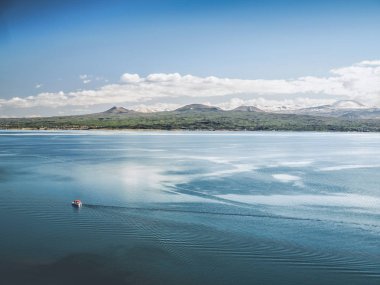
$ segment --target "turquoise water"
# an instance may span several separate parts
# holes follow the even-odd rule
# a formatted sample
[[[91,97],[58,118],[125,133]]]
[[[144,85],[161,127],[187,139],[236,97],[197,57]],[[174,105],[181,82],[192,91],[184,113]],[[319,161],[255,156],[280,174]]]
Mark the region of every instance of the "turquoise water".
[[[73,281],[91,284],[380,284],[380,134],[318,133],[287,133],[267,132],[247,133],[201,132],[74,132],[0,131],[0,284],[67,284]],[[73,199],[81,199],[84,205],[80,210],[69,205]]]

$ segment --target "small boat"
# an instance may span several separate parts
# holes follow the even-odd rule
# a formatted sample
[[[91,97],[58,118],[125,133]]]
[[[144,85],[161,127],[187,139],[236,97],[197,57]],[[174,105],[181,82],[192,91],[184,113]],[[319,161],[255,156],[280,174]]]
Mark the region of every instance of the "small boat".
[[[75,200],[73,201],[72,202],[72,206],[80,208],[78,207],[82,207],[82,202],[79,200]]]

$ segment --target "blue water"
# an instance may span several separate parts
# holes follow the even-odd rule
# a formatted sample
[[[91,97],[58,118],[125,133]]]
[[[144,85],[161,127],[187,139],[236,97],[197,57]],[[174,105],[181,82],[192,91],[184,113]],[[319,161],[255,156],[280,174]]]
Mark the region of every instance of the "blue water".
[[[244,132],[240,133],[208,132],[183,132],[41,131],[0,131],[0,284],[67,284],[74,281],[84,284],[359,284],[380,284],[380,134]],[[71,208],[70,201],[80,198],[84,204],[81,209]]]

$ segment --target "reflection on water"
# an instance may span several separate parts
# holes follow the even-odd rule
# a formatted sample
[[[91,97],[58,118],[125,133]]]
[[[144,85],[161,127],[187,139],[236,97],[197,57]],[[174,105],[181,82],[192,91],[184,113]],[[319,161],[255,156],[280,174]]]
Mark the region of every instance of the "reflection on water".
[[[2,230],[0,237],[0,284],[67,284],[73,280],[87,284],[331,284],[380,284],[380,247],[378,240],[380,233],[380,203],[379,182],[380,134],[264,133],[218,133],[132,132],[4,132],[0,133],[0,223]],[[85,202],[81,209],[71,208],[70,201],[77,198]]]

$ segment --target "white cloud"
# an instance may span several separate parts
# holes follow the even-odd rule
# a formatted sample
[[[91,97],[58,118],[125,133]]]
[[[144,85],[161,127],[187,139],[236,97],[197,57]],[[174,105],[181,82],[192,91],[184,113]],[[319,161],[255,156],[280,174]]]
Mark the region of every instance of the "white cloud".
[[[151,74],[145,77],[141,77],[137,74],[124,73],[121,77],[121,83],[105,85],[97,89],[92,89],[69,92],[47,92],[32,96],[21,98],[17,97],[0,100],[0,106],[5,107],[27,108],[32,107],[88,106],[104,104],[123,104],[148,107],[154,103],[159,110],[158,101],[171,103],[161,105],[162,109],[175,108],[187,99],[187,101],[196,102],[208,101],[211,97],[216,98],[224,96],[236,97],[219,105],[229,110],[242,104],[255,105],[266,110],[276,105],[279,109],[284,106],[297,108],[314,106],[324,104],[329,104],[338,99],[355,99],[369,106],[380,105],[380,60],[372,61],[367,60],[347,67],[332,69],[329,77],[318,77],[308,76],[285,80],[286,79],[272,80],[257,79],[249,80],[212,77],[203,77],[173,73],[168,74],[162,73]],[[92,75],[83,74],[78,77],[85,83],[88,83]]]
[[[369,66],[376,66],[380,65],[380,60],[376,60],[372,61],[363,61],[359,63],[359,65],[366,66],[366,65]]]
[[[137,74],[124,73],[121,77],[120,79],[122,82],[129,83],[135,83],[140,81],[140,76]]]
[[[84,74],[83,75],[79,75],[79,79],[85,84],[87,84],[91,82],[93,80],[89,79],[93,76],[90,75]]]
[[[146,77],[146,81],[151,82],[177,82],[181,81],[184,77],[183,77],[178,73],[164,74],[166,73],[159,73],[155,74],[151,74]]]
[[[136,111],[147,113],[151,112],[164,111],[169,111],[174,110],[182,106],[181,104],[161,103],[156,103],[154,104],[148,104],[150,105],[143,104],[139,104],[130,106],[129,109],[132,109]]]
[[[37,89],[41,88],[43,85],[41,84],[36,84],[35,87]]]

